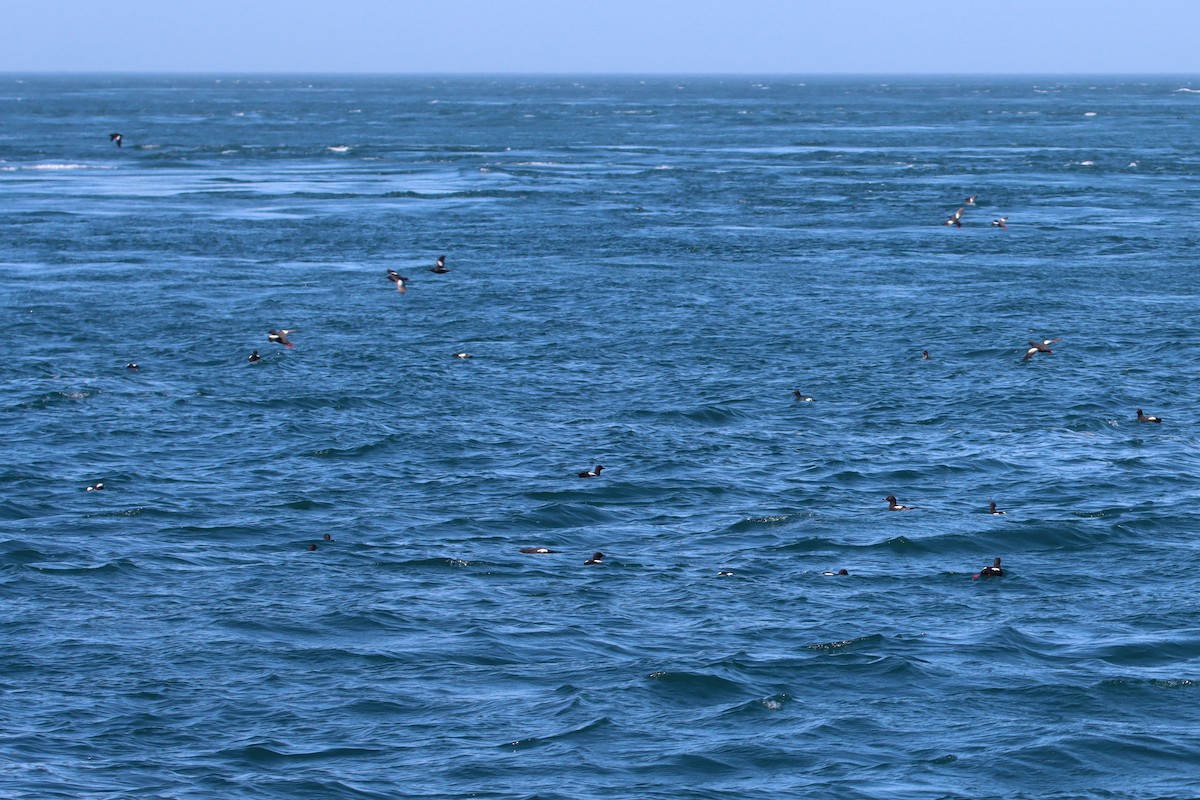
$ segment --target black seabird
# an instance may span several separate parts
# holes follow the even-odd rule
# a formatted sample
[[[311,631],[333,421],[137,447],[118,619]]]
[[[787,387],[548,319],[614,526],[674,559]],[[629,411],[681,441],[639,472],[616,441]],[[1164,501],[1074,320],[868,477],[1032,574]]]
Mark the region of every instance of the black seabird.
[[[446,256],[443,255],[438,257],[435,263],[435,266],[429,269],[429,271],[438,274],[443,274],[451,271],[445,267],[445,262]]]
[[[932,356],[929,354],[928,350],[922,350],[922,360],[933,360]]]
[[[989,502],[989,513],[995,515],[1004,515],[1006,512],[1002,510],[998,510],[995,502]]]
[[[85,491],[95,491],[104,490],[104,486],[103,482],[97,482],[96,484],[90,485],[85,488]]]
[[[248,360],[250,363],[254,363],[260,361],[261,357],[256,349],[249,355]]]
[[[1031,340],[1027,341],[1030,346],[1024,355],[1023,360],[1028,360],[1033,357],[1036,353],[1042,353],[1053,354],[1053,350],[1049,346],[1062,340],[1060,337],[1053,339],[1048,339],[1037,342]]]
[[[793,394],[796,401],[801,402],[813,402],[813,397],[805,395],[798,389],[794,389]]]
[[[287,339],[287,335],[298,331],[298,329],[281,329],[277,331],[275,330],[269,330],[267,337],[269,341],[283,345],[289,348],[294,348],[294,345]]]
[[[391,269],[388,269],[386,277],[395,284],[397,291],[401,293],[405,293],[407,288],[406,282],[409,281],[407,277],[400,274]]]
[[[956,227],[961,228],[962,224],[961,220],[964,209],[959,207],[945,222],[944,225],[953,225]]]
[[[898,503],[894,495],[890,495],[884,498],[889,504],[889,511],[897,511],[910,510],[913,508]]]
[[[110,141],[116,144],[118,148],[122,147],[123,137],[121,133],[110,133]]]
[[[992,566],[986,567],[980,570],[973,578],[975,579],[997,577],[1002,577],[1004,573],[1001,567],[1001,559],[996,557]]]
[[[521,553],[530,554],[550,554],[560,552],[544,547],[527,547],[519,549]]]
[[[599,476],[604,467],[603,465],[597,465],[594,470],[579,472],[577,477],[584,478],[590,478]]]
[[[1137,422],[1154,423],[1161,423],[1163,419],[1155,416],[1149,416],[1144,414],[1142,409],[1138,408],[1137,411]]]
[[[591,558],[585,561],[585,565],[601,564],[604,556],[605,555],[601,552],[598,551],[593,554]]]
[[[992,221],[992,226],[998,227],[1003,229],[1007,229],[1006,222],[1008,218],[1006,215],[1005,217],[1001,217]]]

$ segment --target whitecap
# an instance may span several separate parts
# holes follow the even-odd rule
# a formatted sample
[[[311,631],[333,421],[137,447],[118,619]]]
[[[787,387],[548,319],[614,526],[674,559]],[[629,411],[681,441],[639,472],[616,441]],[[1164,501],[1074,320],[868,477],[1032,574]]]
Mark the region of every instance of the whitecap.
[[[325,148],[331,152],[342,153],[348,152],[351,148],[348,146],[330,146]]]
[[[1091,117],[1097,116],[1097,112],[1091,111],[1084,113],[1084,116]]]

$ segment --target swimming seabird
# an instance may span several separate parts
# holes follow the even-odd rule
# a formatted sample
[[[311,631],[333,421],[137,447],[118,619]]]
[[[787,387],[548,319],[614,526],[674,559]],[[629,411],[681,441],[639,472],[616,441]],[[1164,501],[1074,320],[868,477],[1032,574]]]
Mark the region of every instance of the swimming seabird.
[[[992,566],[986,567],[982,569],[973,577],[974,579],[996,577],[1002,577],[1004,573],[1001,567],[1001,561],[1000,557],[996,557]]]
[[[793,394],[796,401],[801,402],[813,402],[813,397],[805,395],[798,389],[794,389]]]
[[[1007,216],[1001,217],[992,221],[991,225],[997,227],[1004,229],[1008,229],[1007,228],[1006,222],[1008,218]]]
[[[604,467],[603,465],[597,465],[594,470],[579,472],[577,477],[584,478],[590,478],[599,476]]]
[[[121,133],[110,133],[110,141],[116,144],[119,148],[122,147],[123,137]]]
[[[268,333],[268,340],[275,343],[281,344],[289,348],[294,348],[294,345],[287,339],[287,335],[298,331],[298,329],[281,329],[279,330],[270,330]]]
[[[394,283],[398,292],[402,293],[406,293],[406,283],[409,279],[407,277],[400,274],[389,268],[386,275],[387,279]]]
[[[1059,342],[1062,338],[1055,338],[1053,339],[1048,339],[1037,342],[1031,340],[1027,341],[1030,346],[1024,355],[1023,360],[1028,360],[1033,357],[1038,352],[1052,354],[1053,352],[1049,345]]]
[[[995,515],[1004,515],[1006,512],[1002,510],[998,510],[995,502],[989,502],[989,513]]]
[[[454,358],[465,359],[469,359],[473,358],[472,354],[468,352],[462,351],[464,352],[459,352],[454,354]]]
[[[1144,414],[1142,409],[1138,408],[1137,411],[1137,422],[1154,423],[1161,423],[1163,419],[1155,416],[1149,416]]]
[[[438,257],[435,263],[435,266],[429,269],[429,271],[438,274],[442,274],[451,271],[445,267],[445,262],[446,256],[443,255]]]
[[[131,362],[126,365],[126,369],[132,371],[139,371],[139,365],[135,362]]]
[[[260,361],[261,357],[256,349],[248,356],[248,362],[252,363]]]
[[[602,552],[596,551],[590,559],[585,561],[585,565],[601,564],[604,556]]]
[[[944,225],[953,225],[960,228],[962,227],[961,218],[965,209],[959,208],[945,221]]]
[[[933,360],[932,356],[929,354],[928,350],[922,350],[922,360]]]
[[[96,484],[90,485],[85,488],[85,491],[97,491],[105,489],[103,482],[97,482]]]
[[[832,571],[826,571],[822,572],[822,576],[848,576],[849,574],[848,570],[843,568],[837,571],[836,573]]]
[[[894,495],[890,495],[884,498],[889,504],[889,511],[897,511],[910,510],[913,508],[898,503]]]
[[[521,553],[530,554],[550,554],[560,552],[544,547],[527,547],[519,549]]]

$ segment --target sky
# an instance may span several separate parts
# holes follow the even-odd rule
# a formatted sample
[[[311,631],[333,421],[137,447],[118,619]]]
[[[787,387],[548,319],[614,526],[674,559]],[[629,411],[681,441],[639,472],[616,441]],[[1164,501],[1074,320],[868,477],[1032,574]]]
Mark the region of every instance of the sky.
[[[523,0],[49,0],[0,0],[0,72],[516,74],[1200,74],[1200,0]]]

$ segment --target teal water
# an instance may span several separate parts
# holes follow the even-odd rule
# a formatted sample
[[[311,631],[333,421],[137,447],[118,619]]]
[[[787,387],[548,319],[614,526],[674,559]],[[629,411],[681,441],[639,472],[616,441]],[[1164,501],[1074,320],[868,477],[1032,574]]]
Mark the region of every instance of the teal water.
[[[1200,175],[1200,83],[1195,78],[941,79],[39,77],[0,76],[0,325],[0,600],[0,795],[16,798],[1020,798],[1195,798],[1200,790],[1200,643],[1195,508],[1200,492],[1195,186]],[[1060,338],[1053,352],[1022,361],[1029,339]],[[275,328],[296,329],[291,350],[266,341]],[[403,296],[384,277],[389,267],[412,279]],[[971,194],[961,230],[941,224]],[[1005,577],[971,580],[1000,555]],[[916,509],[889,513],[887,494]],[[1166,422],[1137,424],[1138,407]],[[449,274],[427,271],[445,253]]]

